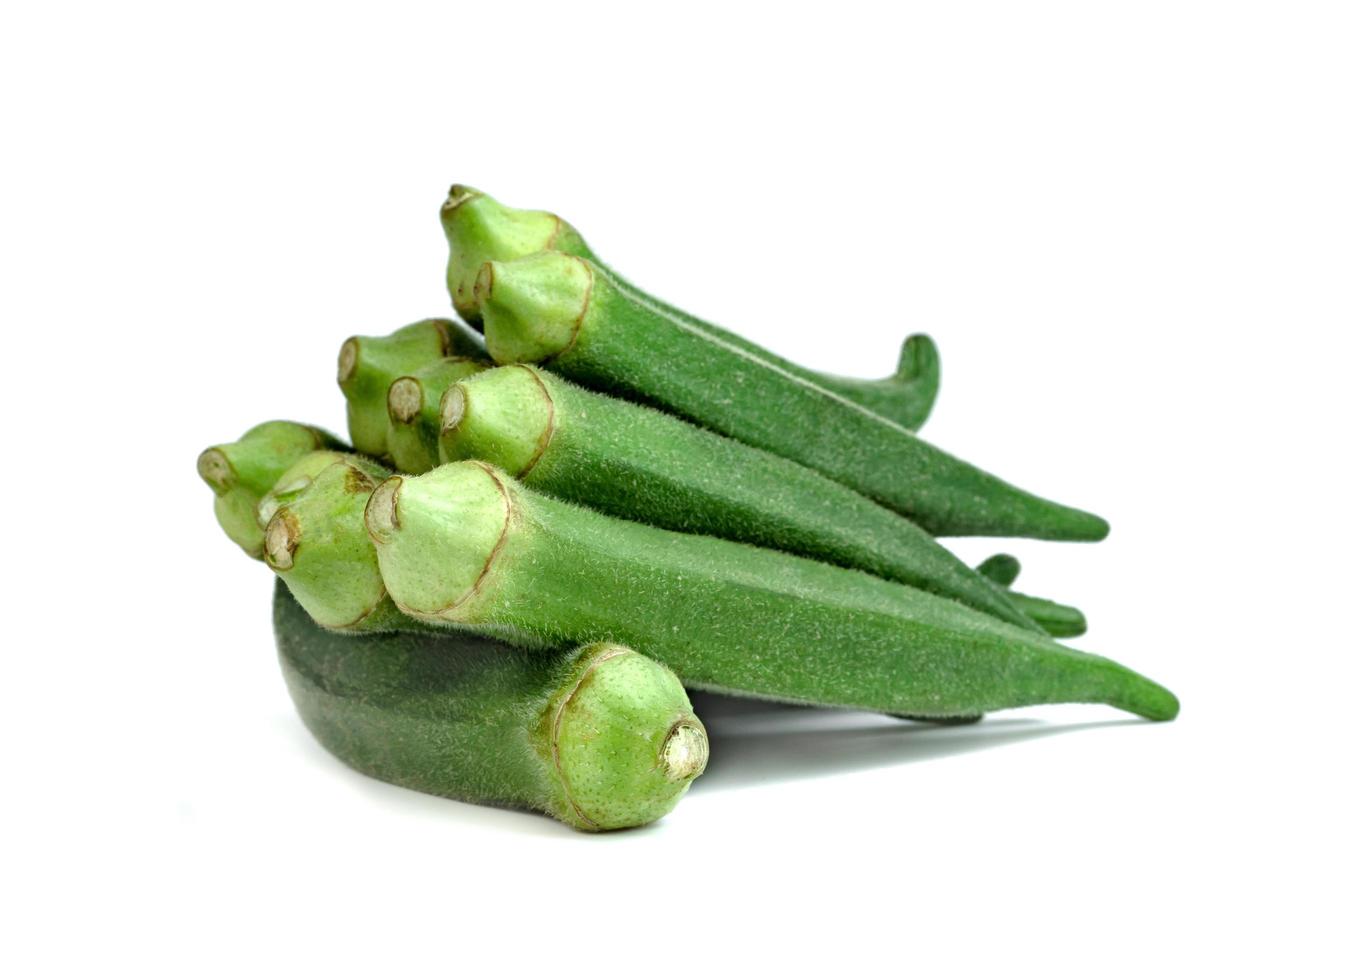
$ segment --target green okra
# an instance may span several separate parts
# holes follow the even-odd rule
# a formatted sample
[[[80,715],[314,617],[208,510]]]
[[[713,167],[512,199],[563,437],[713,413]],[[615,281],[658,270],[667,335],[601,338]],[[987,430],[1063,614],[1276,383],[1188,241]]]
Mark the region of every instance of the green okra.
[[[1029,629],[1037,629],[999,590],[905,518],[806,467],[692,425],[674,416],[583,389],[532,365],[512,365],[477,374],[448,389],[442,405],[440,447],[443,460],[478,459],[499,467],[532,489],[612,515],[678,531],[711,535],[778,549],[862,570],[952,598]]]
[[[413,373],[397,378],[390,384],[387,394],[388,431],[386,439],[387,453],[398,470],[410,473],[421,473],[438,465],[438,438],[440,403],[446,389],[457,382],[489,367],[484,358],[448,357],[432,363]]]
[[[1008,589],[1007,593],[1014,605],[1050,635],[1059,638],[1072,638],[1085,634],[1088,622],[1080,609],[1047,599],[1028,595],[1009,588],[1020,573],[1020,565],[1016,557],[1006,554],[997,554],[988,558],[977,567],[977,571],[994,583]]]
[[[710,333],[751,352],[788,373],[814,383],[915,431],[929,415],[938,392],[940,365],[936,344],[926,335],[913,335],[904,342],[896,371],[891,377],[873,380],[853,379],[815,372],[770,353],[734,333],[697,318],[643,292],[601,262],[575,229],[552,212],[512,209],[474,188],[453,184],[440,212],[450,250],[446,280],[455,310],[471,324],[481,323],[481,311],[473,288],[483,262],[513,260],[543,251],[555,251],[588,259],[638,301],[657,308],[703,332]]]
[[[427,319],[410,324],[386,336],[352,336],[339,349],[337,381],[346,399],[349,434],[355,449],[372,457],[385,457],[388,430],[387,395],[392,382],[449,356],[475,358],[484,358],[482,342],[478,336],[455,322],[443,319]]]
[[[325,467],[274,509],[264,532],[264,560],[286,585],[311,618],[327,629],[345,631],[380,631],[410,628],[411,624],[391,603],[378,569],[374,547],[364,531],[363,512],[373,489],[390,471],[373,474],[371,467],[340,461]]]
[[[290,694],[305,725],[328,750],[355,770],[397,785],[458,800],[539,811],[582,830],[597,831],[644,825],[670,812],[706,766],[709,740],[681,685],[669,669],[625,647],[598,643],[558,652],[529,652],[466,633],[435,636],[409,634],[339,635],[320,628],[279,584],[274,597],[273,618],[280,663]]]
[[[317,450],[302,457],[286,470],[275,482],[272,489],[261,498],[256,509],[256,518],[260,531],[264,531],[279,507],[295,502],[310,487],[317,476],[334,463],[347,464],[360,470],[377,482],[390,475],[390,470],[377,462],[359,454],[335,450]]]
[[[976,567],[977,572],[999,586],[1009,588],[1018,577],[1021,571],[1021,564],[1015,556],[1004,553],[998,553],[987,558]]]
[[[263,532],[257,521],[256,509],[261,499],[290,466],[311,452],[330,447],[342,447],[338,439],[318,428],[294,422],[278,420],[266,422],[252,428],[234,442],[209,447],[200,454],[197,461],[198,473],[215,493],[215,512],[218,522],[227,535],[248,554],[255,558],[263,556]]]
[[[730,693],[926,717],[972,716],[996,709],[1053,702],[1101,702],[1160,721],[1175,717],[1179,703],[1169,691],[1113,661],[1070,649],[946,599],[859,572],[736,542],[668,531],[599,514],[531,491],[487,463],[451,462],[421,476],[391,477],[372,493],[364,515],[385,585],[402,612],[426,622],[515,629],[549,643],[605,641],[629,645],[669,665],[687,685]]]
[[[476,285],[489,352],[497,363],[538,362],[584,386],[654,404],[730,437],[809,466],[902,514],[935,535],[1023,536],[1059,540],[1099,540],[1107,534],[1108,524],[1097,516],[1034,496],[931,446],[906,429],[734,345],[633,299],[585,259],[542,251],[514,261],[485,263]]]

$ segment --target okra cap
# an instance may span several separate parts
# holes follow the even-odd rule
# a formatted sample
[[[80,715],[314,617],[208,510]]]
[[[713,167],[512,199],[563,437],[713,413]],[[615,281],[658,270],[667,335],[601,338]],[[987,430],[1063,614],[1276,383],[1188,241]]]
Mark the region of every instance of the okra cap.
[[[647,824],[670,812],[692,783],[704,771],[708,757],[708,738],[678,678],[670,669],[626,647],[599,642],[584,649],[576,673],[550,707],[546,720],[550,730],[549,745],[566,803],[562,818],[585,830],[610,830]]]
[[[229,538],[253,558],[263,557],[263,535],[255,514],[258,503],[288,468],[305,455],[319,449],[340,444],[335,438],[322,430],[296,422],[278,420],[263,423],[250,429],[237,441],[210,447],[202,452],[197,459],[197,472],[215,494],[214,509],[218,522]]]
[[[465,380],[447,390],[441,404],[439,450],[444,461],[479,459],[496,466],[515,478],[521,479],[533,469],[548,449],[554,430],[554,402],[545,382],[534,368],[526,365],[510,365],[492,369]]]
[[[376,482],[370,474],[347,462],[335,462],[324,469],[272,514],[264,533],[266,563],[283,579],[300,605],[321,625],[333,629],[356,629],[381,609],[386,595],[373,548],[365,533],[362,521],[364,509]]]
[[[451,187],[441,209],[441,220],[450,251],[447,270],[447,286],[455,309],[468,322],[477,324],[482,320],[474,284],[484,262],[511,260],[549,249],[590,254],[578,233],[555,214],[539,210],[524,210],[508,207],[475,188],[458,184]]]
[[[421,619],[456,621],[462,612],[460,607],[484,588],[510,528],[513,506],[505,475],[478,461],[448,463],[419,476],[392,476],[374,490],[365,509],[365,527],[378,556],[380,573],[394,602],[402,611]]]
[[[487,262],[481,268],[474,288],[482,311],[487,346],[491,357],[499,364],[546,361],[567,351],[576,342],[589,307],[594,281],[592,267],[583,260],[556,252],[542,252],[509,262]]]

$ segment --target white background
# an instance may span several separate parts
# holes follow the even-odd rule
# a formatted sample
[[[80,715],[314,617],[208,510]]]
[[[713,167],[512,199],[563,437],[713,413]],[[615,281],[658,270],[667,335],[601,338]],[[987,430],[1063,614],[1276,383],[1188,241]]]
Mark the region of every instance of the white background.
[[[1346,4],[1166,2],[795,6],[752,14],[735,4],[627,5],[51,4],[8,7],[0,26],[5,145],[0,182],[7,484],[3,859],[6,976],[673,975],[876,972],[922,976],[1349,975],[1349,844],[1349,370],[1353,256],[1352,35]],[[970,560],[1007,547],[1025,560],[1024,588],[1081,605],[1092,623],[1081,643],[1169,683],[1184,703],[1176,724],[1143,725],[1105,708],[1044,708],[1000,714],[978,727],[943,732],[874,717],[703,701],[715,752],[710,771],[669,818],[644,831],[590,838],[539,818],[424,797],[354,775],[317,748],[294,717],[276,669],[267,619],[270,576],[223,539],[193,465],[197,451],[271,417],[343,426],[333,362],[341,339],[447,312],[438,206],[454,180],[568,216],[607,260],[647,289],[823,370],[882,375],[907,331],[931,332],[943,353],[944,385],[927,437],[1023,486],[1108,515],[1115,531],[1103,545],[957,541]]]

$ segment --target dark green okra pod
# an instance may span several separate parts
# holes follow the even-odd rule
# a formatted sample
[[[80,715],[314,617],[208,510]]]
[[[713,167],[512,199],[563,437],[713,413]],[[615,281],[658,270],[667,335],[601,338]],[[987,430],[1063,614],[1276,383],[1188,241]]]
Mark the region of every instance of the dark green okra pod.
[[[498,363],[537,362],[588,387],[655,404],[738,440],[809,466],[899,512],[935,535],[1023,536],[1059,540],[1099,540],[1109,528],[1100,517],[1034,496],[933,447],[904,428],[814,384],[791,375],[766,360],[640,302],[622,291],[588,261],[550,251],[509,262],[484,264],[477,285],[489,352]]]
[[[563,652],[524,651],[467,633],[441,635],[393,634],[352,636],[335,634],[317,626],[279,583],[274,600],[274,626],[283,675],[301,718],[320,743],[352,768],[390,783],[459,800],[541,811],[582,830],[596,831],[643,825],[668,814],[705,767],[708,745],[705,731],[672,671],[624,647],[598,643]]]
[[[199,455],[197,465],[199,474],[215,493],[215,513],[219,524],[229,537],[253,558],[262,557],[263,532],[257,521],[256,509],[261,499],[293,464],[311,452],[328,447],[341,447],[341,442],[319,428],[288,421],[270,421],[251,428],[237,441],[208,448]]]
[[[411,374],[396,378],[387,391],[387,409],[389,424],[387,434],[387,453],[398,470],[410,473],[421,473],[438,465],[438,441],[440,402],[447,388],[459,381],[487,368],[489,364],[481,358],[448,357],[433,363]]]
[[[910,521],[806,467],[705,430],[665,413],[585,390],[536,367],[512,364],[473,376],[449,389],[443,402],[441,452],[444,460],[479,459],[499,467],[533,489],[615,516],[684,532],[706,534],[782,550],[862,570],[955,599],[1026,628],[1037,629],[1002,593]]]
[[[481,313],[473,285],[484,261],[506,261],[549,250],[586,258],[605,271],[617,286],[644,303],[751,352],[791,374],[824,387],[914,431],[927,419],[938,392],[940,364],[935,343],[925,335],[912,335],[904,343],[895,374],[878,380],[853,379],[815,372],[770,353],[734,333],[697,318],[643,292],[601,262],[571,225],[549,212],[510,208],[472,187],[453,185],[442,207],[442,221],[450,249],[446,282],[456,310],[470,323],[481,323]]]
[[[1009,588],[1020,573],[1020,564],[1014,556],[1006,554],[997,554],[988,558],[977,567],[977,571],[994,583],[1007,589],[1009,597],[1016,607],[1050,635],[1059,638],[1073,638],[1084,634],[1087,629],[1086,617],[1078,608],[1058,603],[1048,599],[1027,595]]]
[[[689,685],[732,693],[925,717],[970,716],[1001,708],[1055,702],[1101,702],[1157,720],[1174,718],[1179,704],[1169,691],[1113,661],[1076,651],[929,593],[854,571],[714,537],[681,534],[604,516],[526,489],[501,472],[478,461],[445,464],[425,475],[387,479],[370,497],[365,517],[389,594],[406,614],[431,622],[514,628],[548,643],[607,641],[632,646],[665,663]]]
[[[349,433],[354,449],[374,457],[385,457],[389,424],[387,396],[390,385],[398,378],[411,374],[447,356],[483,358],[484,351],[479,337],[453,321],[442,319],[429,319],[413,323],[385,336],[353,336],[344,342],[339,352],[337,380],[346,400]]]

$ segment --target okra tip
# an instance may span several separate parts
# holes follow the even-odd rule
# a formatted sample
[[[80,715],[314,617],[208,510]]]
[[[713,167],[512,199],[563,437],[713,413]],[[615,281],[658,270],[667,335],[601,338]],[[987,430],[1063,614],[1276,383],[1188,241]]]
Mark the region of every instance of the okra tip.
[[[564,816],[577,826],[590,830],[618,829],[651,823],[671,810],[705,768],[708,758],[708,740],[704,727],[694,713],[682,685],[670,669],[626,647],[599,642],[584,649],[579,668],[551,713],[550,748],[567,805]]]
[[[494,360],[501,364],[544,361],[566,351],[576,339],[592,295],[593,273],[589,262],[557,252],[540,252],[507,262],[486,262],[480,269],[473,289],[483,318],[487,348]]]
[[[991,556],[979,564],[976,569],[977,572],[996,584],[1007,587],[1011,586],[1020,574],[1021,564],[1015,556],[1004,553],[998,553]]]

